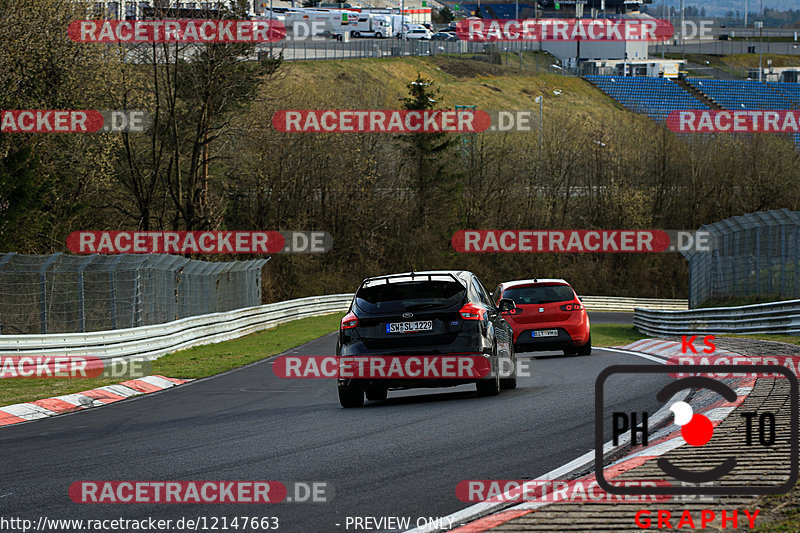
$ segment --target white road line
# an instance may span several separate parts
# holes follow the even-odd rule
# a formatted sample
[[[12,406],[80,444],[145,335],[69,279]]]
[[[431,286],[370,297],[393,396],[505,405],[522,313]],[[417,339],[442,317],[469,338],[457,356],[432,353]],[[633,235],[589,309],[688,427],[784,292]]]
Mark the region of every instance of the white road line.
[[[631,355],[639,357],[662,364],[666,364],[667,360],[666,358],[656,356],[648,354],[632,351],[613,348],[602,348],[602,350],[609,351]]]
[[[481,502],[441,518],[457,527],[481,517],[492,513],[506,507],[512,507],[513,502],[504,502]],[[594,449],[571,461],[535,479],[548,480],[556,479],[578,469],[585,468],[594,462],[595,454]],[[631,351],[608,348],[596,348],[596,350],[610,351],[642,357],[661,364],[666,364],[666,359]],[[434,533],[443,530],[434,524],[423,526],[406,531],[405,533]],[[651,423],[656,424],[661,412],[664,417],[669,411],[666,404],[655,414]],[[604,452],[611,451],[614,447],[610,441],[604,444]],[[627,441],[623,438],[618,447],[627,446]],[[518,505],[513,508],[523,508]]]

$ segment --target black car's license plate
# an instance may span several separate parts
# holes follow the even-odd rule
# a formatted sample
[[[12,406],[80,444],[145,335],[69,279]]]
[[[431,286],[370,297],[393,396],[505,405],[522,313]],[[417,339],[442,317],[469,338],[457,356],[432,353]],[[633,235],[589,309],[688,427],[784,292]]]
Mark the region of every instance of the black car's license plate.
[[[386,323],[386,333],[407,333],[423,331],[429,331],[433,329],[432,321],[428,320],[429,321],[415,321],[392,323]]]

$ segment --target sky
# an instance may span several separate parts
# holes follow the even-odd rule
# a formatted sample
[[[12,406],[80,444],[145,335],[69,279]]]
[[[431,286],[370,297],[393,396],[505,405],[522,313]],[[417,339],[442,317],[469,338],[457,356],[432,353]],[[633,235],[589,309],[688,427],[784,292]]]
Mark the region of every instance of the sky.
[[[705,7],[708,14],[714,16],[725,15],[729,10],[740,11],[743,15],[745,7],[745,0],[684,0],[684,6],[693,6],[698,8]],[[800,0],[763,0],[763,4],[764,8],[784,10],[791,9],[800,9]],[[761,4],[761,0],[749,0],[747,3],[748,10],[752,13],[760,10]],[[666,6],[680,7],[680,0],[665,0]],[[653,8],[662,4],[662,0],[653,0],[653,4],[646,7],[652,11]]]

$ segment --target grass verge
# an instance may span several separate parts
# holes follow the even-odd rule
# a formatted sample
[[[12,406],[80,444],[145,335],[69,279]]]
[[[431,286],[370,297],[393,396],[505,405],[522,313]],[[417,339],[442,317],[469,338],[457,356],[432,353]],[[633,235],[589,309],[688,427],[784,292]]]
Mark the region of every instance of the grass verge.
[[[175,378],[192,379],[207,377],[275,355],[336,330],[341,318],[341,312],[328,315],[297,320],[237,339],[188,349],[168,354],[153,362],[152,373]],[[0,406],[8,405],[79,392],[120,382],[125,379],[0,379]]]
[[[647,337],[639,332],[635,327],[629,324],[597,324],[591,326],[592,333],[592,345],[595,347],[601,347],[622,346]]]

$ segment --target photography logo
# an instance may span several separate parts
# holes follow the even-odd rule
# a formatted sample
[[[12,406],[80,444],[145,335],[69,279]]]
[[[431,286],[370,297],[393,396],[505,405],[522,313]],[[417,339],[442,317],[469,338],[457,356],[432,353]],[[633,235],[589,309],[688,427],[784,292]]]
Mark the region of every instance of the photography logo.
[[[672,422],[680,428],[680,434],[692,451],[705,455],[702,466],[697,466],[697,461],[686,462],[685,467],[675,464],[664,456],[658,457],[655,462],[667,479],[681,482],[646,489],[648,494],[695,495],[752,495],[784,493],[792,488],[798,480],[798,464],[800,448],[798,444],[798,379],[787,367],[778,365],[749,365],[745,368],[735,365],[681,365],[682,374],[690,376],[671,382],[654,395],[659,403],[666,405],[672,413]],[[691,405],[683,401],[668,402],[682,390],[708,391],[723,408],[737,401],[737,393],[725,383],[707,376],[723,374],[743,377],[754,374],[778,374],[789,379],[789,397],[783,408],[789,410],[789,416],[779,416],[762,405],[757,412],[739,408],[728,414],[743,421],[726,438],[725,452],[715,452],[713,459],[706,464],[708,453],[706,446],[714,438],[715,426],[705,414],[695,413]],[[637,453],[649,445],[648,421],[651,417],[647,411],[619,411],[607,412],[604,407],[604,390],[607,380],[616,374],[631,379],[647,374],[668,375],[674,372],[674,366],[630,365],[619,365],[605,368],[597,378],[595,386],[595,461],[597,482],[602,489],[611,494],[642,494],[642,487],[628,487],[612,484],[604,477],[604,436],[609,413],[612,444],[618,446],[624,434],[629,434],[632,451]],[[743,458],[737,455],[753,451],[765,455],[777,465],[789,464],[788,479],[769,485],[747,476],[747,469],[735,470]],[[729,479],[721,479],[732,473]],[[720,481],[716,486],[708,486]]]

